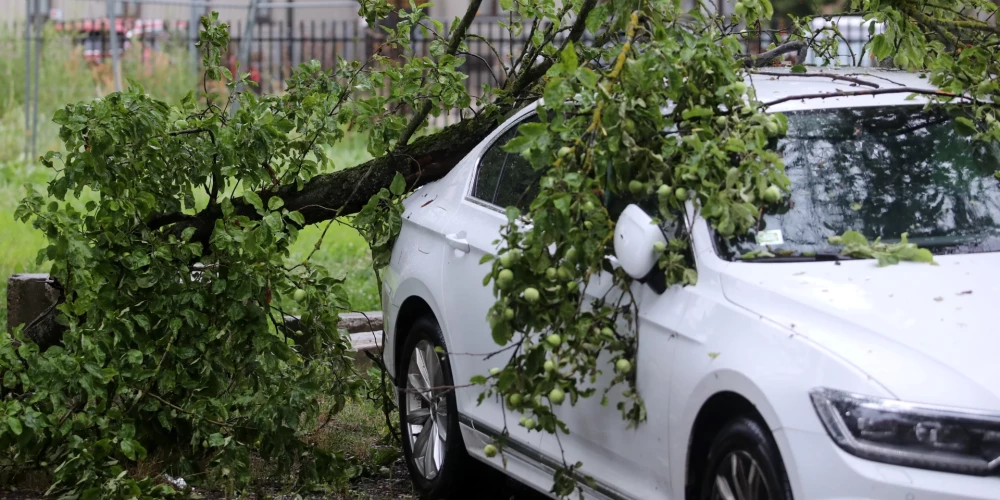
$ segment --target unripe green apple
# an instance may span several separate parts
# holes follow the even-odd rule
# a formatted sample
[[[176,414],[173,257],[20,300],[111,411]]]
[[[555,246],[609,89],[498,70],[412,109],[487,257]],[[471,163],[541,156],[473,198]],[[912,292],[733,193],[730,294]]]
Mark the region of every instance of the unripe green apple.
[[[563,390],[557,387],[551,390],[549,394],[549,399],[553,404],[558,405],[562,404],[565,399],[565,394]]]
[[[616,363],[615,368],[618,373],[623,374],[629,373],[632,369],[632,365],[630,361],[626,359],[619,359]]]

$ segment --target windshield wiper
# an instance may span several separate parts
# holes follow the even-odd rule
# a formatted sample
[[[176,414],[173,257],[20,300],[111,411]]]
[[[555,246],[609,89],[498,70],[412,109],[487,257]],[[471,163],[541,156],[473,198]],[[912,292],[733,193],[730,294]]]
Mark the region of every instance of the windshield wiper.
[[[775,255],[768,252],[751,252],[740,257],[739,260],[746,261],[777,263],[800,262],[844,261],[842,260],[855,260],[855,258],[838,253],[822,252],[818,253],[808,252],[796,255]]]

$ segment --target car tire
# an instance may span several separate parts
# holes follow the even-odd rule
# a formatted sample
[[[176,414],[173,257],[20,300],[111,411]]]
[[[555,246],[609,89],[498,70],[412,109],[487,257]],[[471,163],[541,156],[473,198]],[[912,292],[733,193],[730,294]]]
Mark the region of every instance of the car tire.
[[[793,498],[786,471],[776,444],[770,432],[757,420],[746,417],[737,417],[724,425],[714,438],[709,450],[700,485],[700,500],[727,500],[737,498],[754,498],[762,500],[789,500]]]
[[[399,405],[400,426],[404,455],[416,492],[425,500],[459,499],[468,474],[464,474],[471,460],[466,451],[459,425],[455,391],[450,389],[419,390],[430,387],[454,387],[454,381],[450,365],[445,356],[437,352],[439,347],[443,352],[446,348],[439,324],[431,317],[421,317],[411,326],[402,350],[396,384],[400,388]]]

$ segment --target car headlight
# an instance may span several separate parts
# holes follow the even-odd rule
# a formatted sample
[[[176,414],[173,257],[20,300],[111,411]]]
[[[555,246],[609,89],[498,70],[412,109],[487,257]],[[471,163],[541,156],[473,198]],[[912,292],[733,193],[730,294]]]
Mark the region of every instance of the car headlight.
[[[814,407],[831,438],[848,453],[865,459],[904,466],[973,475],[1000,474],[1000,414],[910,403],[825,389],[815,389],[810,393]]]

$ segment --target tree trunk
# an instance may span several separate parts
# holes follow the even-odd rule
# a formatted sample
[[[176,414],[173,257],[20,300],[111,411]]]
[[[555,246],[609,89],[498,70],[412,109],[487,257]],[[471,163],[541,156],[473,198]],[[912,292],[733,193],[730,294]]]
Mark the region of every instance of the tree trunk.
[[[284,186],[273,192],[266,191],[259,193],[266,207],[269,198],[279,196],[287,209],[301,212],[307,225],[358,212],[380,190],[389,186],[397,172],[403,175],[410,190],[443,177],[497,126],[508,111],[512,110],[512,106],[491,106],[474,118],[451,125],[434,134],[421,137],[393,152],[354,167],[314,177],[299,190],[295,185]],[[170,230],[179,235],[186,227],[196,227],[194,241],[201,242],[206,249],[216,220],[221,216],[221,208],[207,208],[196,215],[168,214],[155,217],[148,224],[155,230],[175,223]],[[241,199],[233,199],[237,214],[256,218],[255,208]]]

